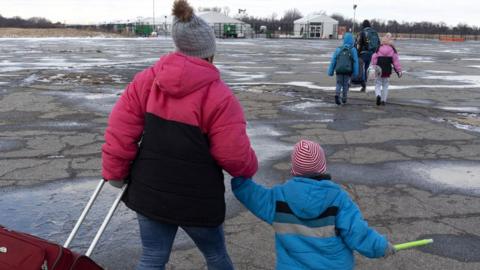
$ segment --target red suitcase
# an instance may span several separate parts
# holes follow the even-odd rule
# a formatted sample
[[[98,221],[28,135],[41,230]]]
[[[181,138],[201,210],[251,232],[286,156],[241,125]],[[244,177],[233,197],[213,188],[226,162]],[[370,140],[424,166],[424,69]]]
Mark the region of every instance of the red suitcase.
[[[69,245],[75,236],[79,228],[101,190],[105,182],[101,180],[67,240],[63,246],[28,234],[10,230],[0,225],[0,270],[102,270],[103,268],[98,265],[92,260],[89,257],[114,213],[126,188],[126,185],[120,192],[86,253],[86,255],[80,255],[68,249]]]

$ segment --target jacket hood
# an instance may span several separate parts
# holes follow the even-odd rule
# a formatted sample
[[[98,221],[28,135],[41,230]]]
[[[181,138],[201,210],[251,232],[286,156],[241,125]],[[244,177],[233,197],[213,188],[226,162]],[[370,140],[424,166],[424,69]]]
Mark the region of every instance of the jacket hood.
[[[174,52],[165,56],[156,63],[154,69],[156,73],[156,82],[162,92],[163,90],[166,94],[176,98],[181,98],[215,81],[220,79],[220,74],[217,68],[210,63],[202,59],[185,55],[178,52]]]
[[[343,44],[350,47],[354,45],[354,41],[353,36],[351,33],[346,33],[344,37],[344,41],[343,41],[344,43]]]
[[[296,216],[305,219],[312,219],[317,217],[327,209],[338,196],[341,191],[338,185],[328,180],[324,180],[320,181],[301,177],[295,177],[284,185],[283,194],[289,206]]]
[[[381,45],[378,50],[377,54],[380,56],[393,56],[395,52],[392,46],[388,45]]]

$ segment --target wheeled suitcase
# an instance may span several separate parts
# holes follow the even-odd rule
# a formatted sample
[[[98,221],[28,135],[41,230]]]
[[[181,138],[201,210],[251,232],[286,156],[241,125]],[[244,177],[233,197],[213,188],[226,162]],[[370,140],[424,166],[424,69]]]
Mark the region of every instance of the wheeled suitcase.
[[[353,84],[362,84],[363,81],[364,83],[364,71],[365,73],[364,66],[364,62],[362,58],[358,56],[359,68],[358,76],[354,77],[352,75],[351,82]]]
[[[0,225],[0,270],[99,270],[104,269],[89,258],[98,241],[103,233],[120,201],[126,188],[126,184],[122,189],[115,200],[90,246],[85,255],[80,255],[67,248],[75,236],[106,181],[101,180],[83,211],[74,228],[63,246],[48,241],[32,235],[7,229]]]

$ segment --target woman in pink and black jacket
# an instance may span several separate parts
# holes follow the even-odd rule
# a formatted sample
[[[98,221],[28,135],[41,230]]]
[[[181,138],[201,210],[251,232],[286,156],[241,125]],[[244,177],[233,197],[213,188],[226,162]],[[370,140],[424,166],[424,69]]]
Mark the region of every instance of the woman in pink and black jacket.
[[[375,89],[376,97],[376,105],[385,105],[388,95],[389,82],[389,78],[392,72],[392,66],[396,73],[397,73],[398,77],[402,77],[402,68],[400,63],[398,54],[396,49],[393,45],[392,35],[388,33],[381,39],[381,46],[377,50],[377,52],[373,54],[371,64],[381,67],[381,77],[376,78],[376,85]]]
[[[137,269],[164,269],[178,227],[182,227],[194,241],[205,256],[209,269],[234,269],[225,248],[223,229],[222,225],[225,217],[224,182],[223,169],[233,176],[252,177],[258,169],[258,163],[246,132],[246,121],[240,104],[226,84],[220,78],[219,70],[212,64],[215,51],[215,38],[212,28],[204,21],[195,15],[192,9],[185,0],[176,0],[172,11],[175,16],[172,32],[177,51],[164,56],[153,66],[139,73],[128,86],[112,110],[105,134],[105,143],[102,148],[103,178],[120,187],[125,179],[129,179],[129,185],[123,200],[127,206],[138,213],[143,249],[143,254]]]

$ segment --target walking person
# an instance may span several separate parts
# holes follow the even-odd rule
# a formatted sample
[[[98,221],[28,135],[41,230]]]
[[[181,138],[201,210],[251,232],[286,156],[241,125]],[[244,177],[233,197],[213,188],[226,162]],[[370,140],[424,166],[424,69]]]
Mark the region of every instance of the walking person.
[[[392,65],[394,70],[397,74],[399,78],[402,77],[402,68],[399,60],[399,56],[395,47],[394,46],[391,33],[387,33],[381,40],[381,45],[377,51],[372,57],[372,65],[380,66],[381,74],[376,80],[375,84],[376,104],[379,105],[385,105],[387,100],[389,88],[389,79],[391,75],[392,71]]]
[[[365,19],[362,23],[362,30],[359,34],[357,38],[357,42],[358,50],[359,54],[363,61],[364,66],[362,70],[363,70],[363,79],[361,83],[361,91],[364,92],[366,91],[366,83],[367,79],[366,76],[366,72],[369,68],[372,56],[377,50],[380,45],[380,40],[378,34],[371,26],[371,22]]]
[[[193,240],[204,256],[208,269],[231,270],[233,266],[225,245],[223,226],[225,217],[224,180],[223,169],[233,176],[253,177],[259,165],[246,132],[246,121],[240,104],[228,86],[221,80],[219,71],[213,64],[216,46],[213,30],[205,21],[195,15],[193,9],[186,0],[175,0],[173,8],[172,38],[176,46],[176,51],[163,56],[157,63],[136,75],[115,105],[110,115],[105,135],[105,143],[102,148],[102,176],[113,185],[120,188],[128,178],[129,184],[123,200],[128,207],[137,213],[143,250],[137,270],[165,269],[177,231],[180,226]]]
[[[357,51],[354,46],[354,41],[352,33],[346,33],[344,37],[343,45],[337,48],[332,57],[330,65],[328,71],[328,75],[333,76],[336,72],[336,86],[335,103],[338,105],[347,103],[348,92],[352,75],[354,77],[358,76],[359,68],[358,58]],[[340,94],[342,94],[341,101],[340,100]]]
[[[385,237],[369,226],[362,216],[358,207],[348,194],[340,185],[336,184],[326,172],[327,164],[324,151],[320,145],[312,141],[301,140],[294,147],[291,157],[291,172],[293,177],[282,184],[267,189],[250,179],[239,177],[233,178],[231,182],[233,191],[238,200],[257,217],[273,226],[275,233],[276,259],[276,270],[330,269],[335,270],[353,270],[355,266],[353,251],[357,251],[364,256],[371,258],[385,257],[393,254],[397,251]]]

